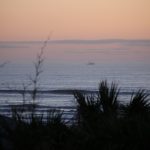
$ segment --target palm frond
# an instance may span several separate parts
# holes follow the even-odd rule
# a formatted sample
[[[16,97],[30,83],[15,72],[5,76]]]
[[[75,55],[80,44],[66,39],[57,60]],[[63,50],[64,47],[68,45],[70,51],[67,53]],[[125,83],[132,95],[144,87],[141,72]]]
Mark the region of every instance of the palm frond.
[[[131,99],[129,103],[130,104],[127,104],[126,108],[126,112],[127,116],[134,116],[132,115],[136,116],[138,115],[143,116],[147,116],[150,112],[150,99],[148,97],[149,95],[144,91],[146,90],[138,90],[135,94],[133,93],[131,97]]]
[[[119,89],[118,89],[116,84],[114,83],[113,82],[109,88],[109,86],[107,82],[108,81],[102,81],[99,85],[98,97],[100,102],[101,102],[101,107],[103,112],[108,115],[115,114],[117,113],[119,105],[118,97],[119,93]]]

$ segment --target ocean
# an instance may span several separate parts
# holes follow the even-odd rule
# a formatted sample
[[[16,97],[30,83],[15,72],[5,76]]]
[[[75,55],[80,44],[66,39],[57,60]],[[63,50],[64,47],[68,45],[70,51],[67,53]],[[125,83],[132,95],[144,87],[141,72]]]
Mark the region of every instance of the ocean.
[[[99,83],[103,80],[107,80],[109,84],[114,81],[120,90],[119,100],[122,102],[129,102],[132,93],[144,88],[147,93],[150,93],[150,40],[110,40],[71,40],[49,41],[45,47],[43,56],[44,58],[44,62],[42,68],[43,72],[41,73],[38,88],[38,93],[36,102],[43,110],[48,108],[46,107],[59,107],[67,112],[73,110],[76,105],[76,102],[73,95],[73,90],[82,90],[88,93],[95,93],[98,89]],[[30,78],[35,74],[35,68],[34,64],[36,56],[40,51],[43,44],[43,42],[37,41],[22,42],[16,41],[18,42],[0,42],[0,64],[7,63],[0,67],[0,112],[6,114],[10,111],[8,106],[22,104],[23,99],[21,93],[25,85],[28,91],[32,90],[32,86],[28,86],[31,82]],[[27,94],[26,103],[31,102],[30,94]]]

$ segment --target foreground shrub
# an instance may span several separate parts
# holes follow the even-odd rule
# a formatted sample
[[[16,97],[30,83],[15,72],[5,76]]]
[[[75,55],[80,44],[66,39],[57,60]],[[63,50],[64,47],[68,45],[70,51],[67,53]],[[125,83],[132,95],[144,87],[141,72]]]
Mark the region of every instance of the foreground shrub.
[[[13,113],[12,118],[7,119],[4,117],[0,121],[0,148],[4,150],[70,150],[91,150],[91,149],[95,150],[99,149],[104,150],[137,150],[150,149],[150,145],[149,141],[150,137],[150,105],[148,96],[144,90],[140,90],[133,94],[129,103],[120,103],[119,98],[119,91],[116,84],[112,83],[110,86],[106,81],[102,81],[99,86],[98,92],[95,94],[85,94],[79,91],[75,91],[74,94],[77,103],[77,107],[75,115],[75,121],[67,123],[63,118],[63,112],[59,110],[49,110],[46,115],[37,116],[34,107],[32,112],[26,114],[21,108],[21,114],[18,109],[12,109]],[[6,142],[9,146],[6,146]]]

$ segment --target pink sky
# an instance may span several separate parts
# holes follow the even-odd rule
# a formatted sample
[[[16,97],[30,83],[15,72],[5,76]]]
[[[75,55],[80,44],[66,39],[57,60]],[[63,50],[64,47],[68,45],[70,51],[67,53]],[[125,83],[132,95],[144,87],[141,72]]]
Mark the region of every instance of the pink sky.
[[[103,39],[112,38],[135,39],[150,39],[150,0],[0,0],[0,41],[23,40],[43,40],[49,33],[49,32],[53,31],[52,39]]]

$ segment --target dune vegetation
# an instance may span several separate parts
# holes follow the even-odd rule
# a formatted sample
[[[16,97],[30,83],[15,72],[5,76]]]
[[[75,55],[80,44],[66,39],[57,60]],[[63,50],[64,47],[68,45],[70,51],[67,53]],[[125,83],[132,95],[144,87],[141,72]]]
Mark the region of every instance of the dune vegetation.
[[[150,140],[150,106],[148,94],[144,90],[140,90],[133,94],[129,103],[121,103],[118,98],[119,94],[119,91],[116,84],[112,83],[110,86],[106,81],[102,81],[99,85],[98,93],[93,95],[94,94],[85,94],[79,91],[74,91],[74,95],[76,102],[76,112],[74,115],[74,120],[69,122],[69,123],[62,117],[63,113],[61,110],[56,110],[52,109],[47,112],[47,117],[43,117],[43,115],[37,116],[34,111],[34,106],[32,111],[26,115],[27,120],[25,122],[23,115],[16,109],[12,109],[12,118],[0,117],[0,148],[3,150],[7,149],[18,150],[81,150],[91,150],[91,149],[95,150],[99,149],[104,150],[138,150],[149,149],[150,147],[149,138]]]

